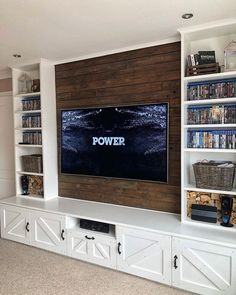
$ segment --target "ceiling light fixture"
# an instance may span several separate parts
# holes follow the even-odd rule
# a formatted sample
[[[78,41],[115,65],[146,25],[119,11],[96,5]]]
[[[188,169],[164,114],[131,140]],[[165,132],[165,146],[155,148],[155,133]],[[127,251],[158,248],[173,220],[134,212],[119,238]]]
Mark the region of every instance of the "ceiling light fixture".
[[[21,58],[21,55],[19,54],[13,54],[13,57],[17,58]]]
[[[185,19],[189,19],[193,17],[193,14],[191,13],[186,13],[182,15],[182,18]]]

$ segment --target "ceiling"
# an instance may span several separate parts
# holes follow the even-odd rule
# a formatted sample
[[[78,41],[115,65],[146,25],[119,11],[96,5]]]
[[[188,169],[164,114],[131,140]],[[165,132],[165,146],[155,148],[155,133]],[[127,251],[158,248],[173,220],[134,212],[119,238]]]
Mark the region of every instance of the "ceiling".
[[[173,40],[179,37],[177,29],[184,26],[194,25],[226,18],[235,17],[236,13],[236,0],[132,0],[27,0],[0,0],[0,70],[4,69],[15,61],[11,54],[18,53],[22,55],[21,60],[25,61],[42,57],[56,61],[82,57],[100,53],[105,51],[143,47],[168,39]],[[194,13],[194,18],[187,20],[182,20],[181,15],[187,12]]]

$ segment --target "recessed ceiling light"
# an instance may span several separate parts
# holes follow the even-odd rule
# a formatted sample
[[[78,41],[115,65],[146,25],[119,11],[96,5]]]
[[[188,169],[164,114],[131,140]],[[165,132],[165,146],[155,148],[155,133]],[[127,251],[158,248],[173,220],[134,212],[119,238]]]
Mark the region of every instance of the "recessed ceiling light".
[[[17,58],[21,58],[21,55],[19,54],[13,54],[13,57]]]
[[[182,15],[182,18],[185,19],[189,19],[193,17],[193,14],[191,13],[186,13]]]

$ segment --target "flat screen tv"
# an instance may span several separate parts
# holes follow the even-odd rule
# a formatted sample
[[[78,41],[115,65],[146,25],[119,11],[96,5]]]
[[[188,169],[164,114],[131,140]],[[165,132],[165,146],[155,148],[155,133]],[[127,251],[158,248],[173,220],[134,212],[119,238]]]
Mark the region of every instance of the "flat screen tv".
[[[72,174],[120,178],[155,181],[167,183],[168,179],[168,103],[160,103],[158,104],[136,105],[109,107],[93,108],[73,109],[61,111],[61,173],[66,174]]]

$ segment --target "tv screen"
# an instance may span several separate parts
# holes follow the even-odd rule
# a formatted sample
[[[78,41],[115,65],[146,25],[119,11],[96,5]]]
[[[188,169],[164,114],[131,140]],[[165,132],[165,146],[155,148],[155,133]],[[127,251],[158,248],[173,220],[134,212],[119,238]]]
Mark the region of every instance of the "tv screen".
[[[68,110],[61,110],[61,173],[121,178],[167,182],[168,178],[168,103],[161,103],[159,104],[138,105]]]

